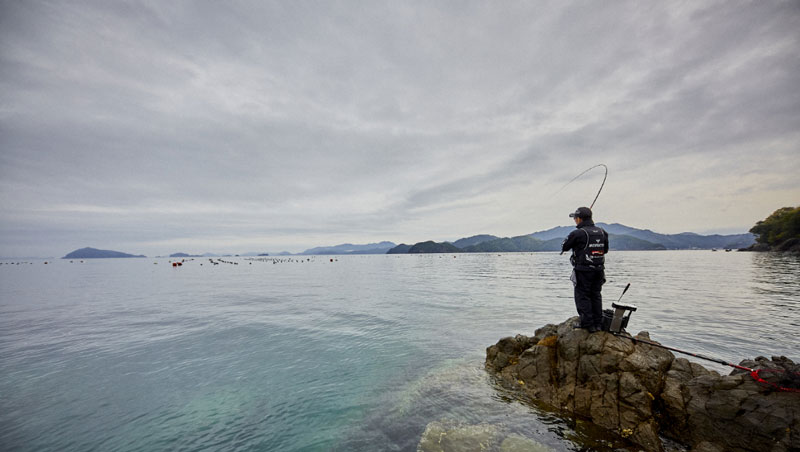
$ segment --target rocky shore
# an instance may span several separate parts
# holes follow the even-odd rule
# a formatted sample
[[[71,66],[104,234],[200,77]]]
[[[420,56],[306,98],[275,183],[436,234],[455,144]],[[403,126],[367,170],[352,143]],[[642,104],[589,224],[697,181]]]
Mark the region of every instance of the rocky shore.
[[[505,338],[487,348],[486,368],[507,385],[512,386],[563,415],[589,421],[647,451],[663,451],[662,437],[684,444],[695,452],[748,451],[800,451],[800,393],[779,391],[752,378],[748,372],[735,370],[729,375],[720,375],[684,358],[676,358],[670,351],[604,332],[592,333],[571,327],[574,318],[557,325],[549,324],[537,330],[533,337],[520,335]],[[739,364],[754,369],[780,369],[780,372],[762,372],[762,375],[785,376],[800,371],[800,367],[785,357],[774,357],[770,360],[760,357]],[[648,332],[640,332],[636,337],[651,341]]]
[[[756,243],[746,248],[739,249],[739,251],[756,251],[769,252],[767,251],[781,252],[800,253],[800,238],[791,238],[772,245],[765,243]]]

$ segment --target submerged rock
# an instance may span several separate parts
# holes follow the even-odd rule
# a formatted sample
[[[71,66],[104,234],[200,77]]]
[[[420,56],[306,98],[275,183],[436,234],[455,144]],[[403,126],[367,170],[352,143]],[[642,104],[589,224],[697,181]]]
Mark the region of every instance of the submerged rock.
[[[428,424],[422,436],[417,449],[417,452],[553,452],[550,448],[528,438],[513,434],[506,435],[499,426],[488,424],[482,424],[472,425],[455,423],[450,421],[435,421]]]
[[[800,450],[800,393],[780,392],[768,385],[758,383],[746,372],[738,370],[724,376],[682,358],[677,358],[667,350],[604,332],[590,334],[585,330],[572,328],[573,318],[559,325],[550,324],[538,329],[533,337],[521,336],[502,338],[497,344],[487,348],[486,367],[506,383],[513,385],[531,397],[569,416],[586,419],[650,451],[663,451],[661,435],[683,443],[698,451],[781,451]],[[768,359],[759,357],[754,361],[744,361],[741,365],[756,369],[782,369],[772,375],[789,375],[800,371],[800,367],[786,357]],[[641,332],[635,337],[651,341],[648,332]]]
[[[417,450],[420,452],[458,452],[479,451],[488,449],[496,440],[498,433],[497,427],[490,425],[480,425],[448,426],[439,421],[428,424],[422,436]]]

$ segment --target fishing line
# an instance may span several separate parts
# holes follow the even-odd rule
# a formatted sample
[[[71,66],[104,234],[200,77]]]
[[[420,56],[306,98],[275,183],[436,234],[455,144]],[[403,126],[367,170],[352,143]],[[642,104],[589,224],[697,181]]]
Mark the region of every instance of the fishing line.
[[[599,189],[597,193],[589,208],[592,209],[600,194],[603,188],[607,178],[608,173],[608,169],[606,165],[601,163],[587,169],[576,176],[554,193],[554,195],[560,192],[569,185],[576,180],[588,172],[594,169],[599,167],[603,167],[605,171],[603,180]]]

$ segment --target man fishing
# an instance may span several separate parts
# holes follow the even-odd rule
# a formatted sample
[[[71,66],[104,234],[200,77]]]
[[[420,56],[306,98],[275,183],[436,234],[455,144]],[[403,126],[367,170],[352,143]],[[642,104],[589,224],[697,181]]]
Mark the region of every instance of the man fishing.
[[[593,333],[602,329],[602,299],[601,292],[602,286],[605,282],[604,269],[604,257],[609,248],[607,232],[593,223],[591,209],[587,207],[579,207],[575,212],[568,215],[574,219],[577,229],[571,232],[562,244],[562,254],[567,251],[572,250],[570,260],[573,266],[573,271],[571,277],[574,287],[574,298],[580,320],[573,325],[576,328],[583,328]]]

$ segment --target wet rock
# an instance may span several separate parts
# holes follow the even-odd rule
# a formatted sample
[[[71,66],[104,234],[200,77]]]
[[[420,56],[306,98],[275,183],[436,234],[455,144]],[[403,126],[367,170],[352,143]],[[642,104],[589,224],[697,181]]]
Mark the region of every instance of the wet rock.
[[[486,367],[504,381],[560,412],[579,419],[586,419],[648,450],[663,451],[662,437],[671,438],[699,451],[779,451],[800,450],[800,406],[800,394],[778,391],[768,384],[756,382],[747,371],[735,370],[729,375],[722,375],[682,358],[677,358],[667,350],[603,332],[591,334],[584,330],[571,328],[574,317],[559,325],[547,325],[539,329],[532,338],[520,335],[503,339],[487,349]],[[779,386],[798,384],[794,375],[800,375],[800,366],[786,357],[758,358],[741,362],[744,367],[766,370],[759,374],[765,379]],[[634,337],[652,341],[645,331]]]

